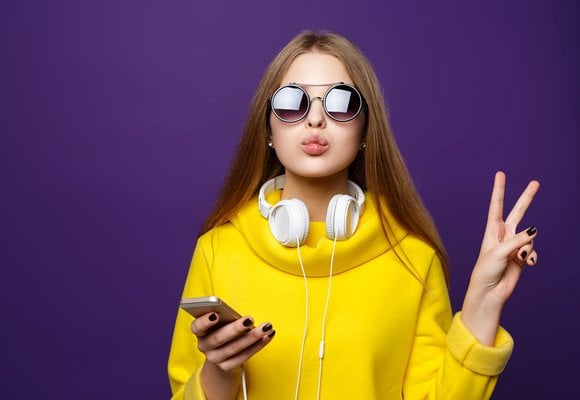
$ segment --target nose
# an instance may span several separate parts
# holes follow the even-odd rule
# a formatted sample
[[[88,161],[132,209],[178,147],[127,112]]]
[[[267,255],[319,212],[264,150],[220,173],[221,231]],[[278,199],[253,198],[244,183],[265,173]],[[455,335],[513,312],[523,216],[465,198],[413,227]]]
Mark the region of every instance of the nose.
[[[326,122],[325,114],[323,104],[323,99],[318,96],[316,97],[312,97],[310,100],[311,103],[309,111],[306,117],[306,122],[308,127],[312,127],[321,128],[325,126]]]

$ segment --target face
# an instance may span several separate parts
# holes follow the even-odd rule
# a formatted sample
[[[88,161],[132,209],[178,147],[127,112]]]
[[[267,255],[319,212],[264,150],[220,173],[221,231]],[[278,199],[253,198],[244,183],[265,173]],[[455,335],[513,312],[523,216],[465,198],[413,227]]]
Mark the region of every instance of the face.
[[[311,102],[309,111],[305,118],[297,122],[289,123],[281,121],[271,112],[270,119],[272,146],[285,169],[286,175],[307,178],[321,178],[335,176],[348,176],[348,168],[359,152],[364,122],[364,112],[361,111],[355,119],[345,122],[335,121],[326,114],[321,100],[315,99]],[[287,72],[282,79],[281,86],[293,82],[302,87],[308,94],[311,99],[318,97],[322,98],[331,86],[339,82],[353,84],[352,80],[339,60],[333,56],[321,53],[311,52],[298,56],[291,64]]]

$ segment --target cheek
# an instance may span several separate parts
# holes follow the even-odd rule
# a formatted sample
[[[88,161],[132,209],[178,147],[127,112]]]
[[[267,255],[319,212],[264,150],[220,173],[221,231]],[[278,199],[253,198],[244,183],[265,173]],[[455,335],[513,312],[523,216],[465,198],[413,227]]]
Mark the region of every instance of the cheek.
[[[269,133],[270,137],[274,143],[275,144],[280,136],[280,130],[281,126],[280,125],[280,121],[275,117],[271,115],[269,121]]]
[[[363,140],[363,136],[364,134],[363,130],[364,124],[364,120],[358,120],[349,127],[344,127],[341,137],[341,141],[343,146],[347,146],[349,148],[354,147],[358,148]]]
[[[270,121],[270,137],[273,143],[274,148],[278,147],[279,148],[285,146],[292,137],[292,127],[278,120],[277,118],[273,117]]]

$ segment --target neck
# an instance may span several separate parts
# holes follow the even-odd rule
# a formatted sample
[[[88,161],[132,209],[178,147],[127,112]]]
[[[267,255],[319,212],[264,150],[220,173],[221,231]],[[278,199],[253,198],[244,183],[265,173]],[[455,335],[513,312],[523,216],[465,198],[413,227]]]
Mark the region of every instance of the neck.
[[[326,212],[331,198],[337,194],[348,194],[348,189],[347,182],[348,178],[347,173],[347,169],[334,175],[321,178],[307,178],[298,176],[287,172],[286,179],[282,195],[282,199],[287,199],[296,198],[304,202],[308,210],[311,221],[324,221],[326,217]]]

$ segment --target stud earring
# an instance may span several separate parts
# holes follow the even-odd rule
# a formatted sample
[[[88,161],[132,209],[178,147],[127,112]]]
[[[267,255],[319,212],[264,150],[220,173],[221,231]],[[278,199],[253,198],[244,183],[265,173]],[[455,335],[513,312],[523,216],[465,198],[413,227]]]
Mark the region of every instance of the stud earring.
[[[268,147],[272,148],[273,146],[273,142],[272,141],[268,141]]]
[[[359,150],[364,150],[367,146],[368,145],[364,142],[363,141],[360,145]]]

